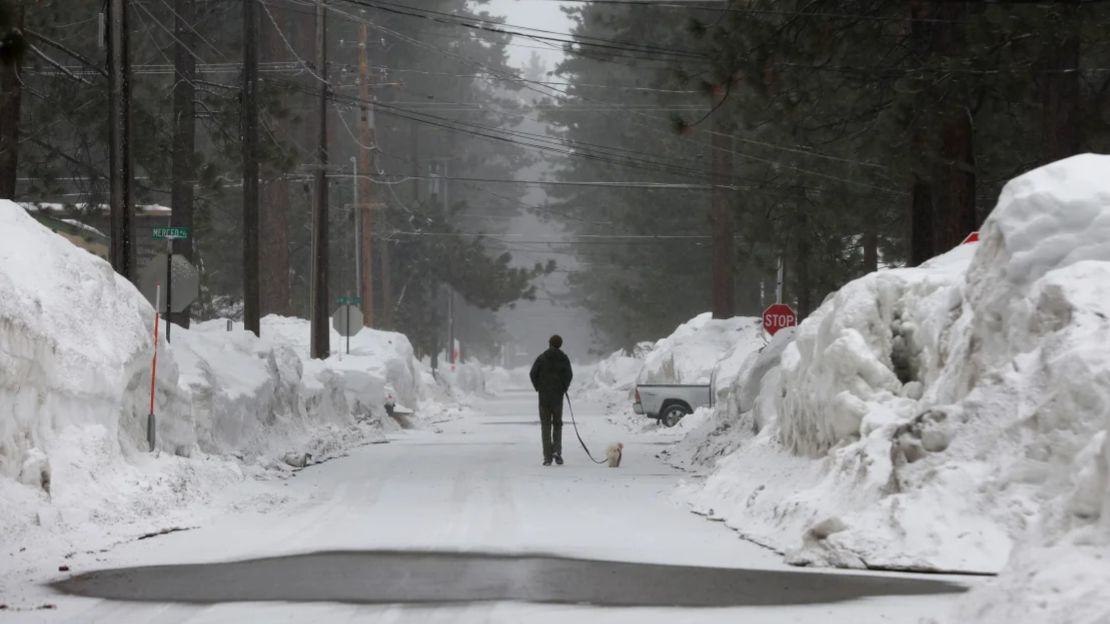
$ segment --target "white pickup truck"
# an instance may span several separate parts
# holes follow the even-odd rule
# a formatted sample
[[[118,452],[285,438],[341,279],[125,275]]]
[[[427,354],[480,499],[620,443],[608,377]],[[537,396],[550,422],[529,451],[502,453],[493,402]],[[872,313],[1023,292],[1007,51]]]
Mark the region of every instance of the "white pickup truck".
[[[634,413],[657,419],[664,426],[671,427],[678,423],[683,417],[700,407],[712,407],[714,400],[713,383],[705,385],[665,384],[637,384],[635,391]]]

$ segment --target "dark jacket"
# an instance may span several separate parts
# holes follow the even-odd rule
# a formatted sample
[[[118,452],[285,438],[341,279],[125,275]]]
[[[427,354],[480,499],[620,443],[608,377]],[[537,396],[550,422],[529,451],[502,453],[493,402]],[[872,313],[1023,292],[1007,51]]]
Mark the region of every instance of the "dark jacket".
[[[573,376],[571,364],[568,357],[559,349],[552,347],[541,354],[535,361],[530,372],[530,377],[533,387],[539,394],[540,402],[547,404],[561,404],[563,395],[567,392]]]

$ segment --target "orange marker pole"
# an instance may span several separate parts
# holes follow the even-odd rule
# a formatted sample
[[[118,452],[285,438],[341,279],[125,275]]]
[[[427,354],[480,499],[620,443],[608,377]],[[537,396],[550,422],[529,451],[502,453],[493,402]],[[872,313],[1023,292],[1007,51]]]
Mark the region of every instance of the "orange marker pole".
[[[156,287],[155,317],[154,330],[154,351],[152,363],[150,406],[147,429],[149,448],[152,453],[155,448],[155,403],[157,359],[160,318],[159,312],[160,306],[160,283]]]

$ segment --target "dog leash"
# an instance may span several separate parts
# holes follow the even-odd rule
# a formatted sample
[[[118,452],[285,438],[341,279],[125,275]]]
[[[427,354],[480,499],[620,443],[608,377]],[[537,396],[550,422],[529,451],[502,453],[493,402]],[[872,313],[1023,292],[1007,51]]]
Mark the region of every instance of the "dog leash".
[[[565,393],[568,408],[571,417],[572,423],[576,436],[582,447],[591,461],[597,464],[603,464],[607,462],[608,459],[598,460],[593,457],[578,430],[575,419],[572,405],[568,393]]]

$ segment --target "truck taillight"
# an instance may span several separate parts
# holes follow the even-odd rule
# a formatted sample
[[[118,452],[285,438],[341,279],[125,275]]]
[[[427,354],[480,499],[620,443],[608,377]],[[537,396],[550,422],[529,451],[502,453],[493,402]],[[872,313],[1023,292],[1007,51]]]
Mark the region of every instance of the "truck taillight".
[[[637,403],[641,403],[641,398],[638,389],[636,389],[634,395],[636,404]]]

